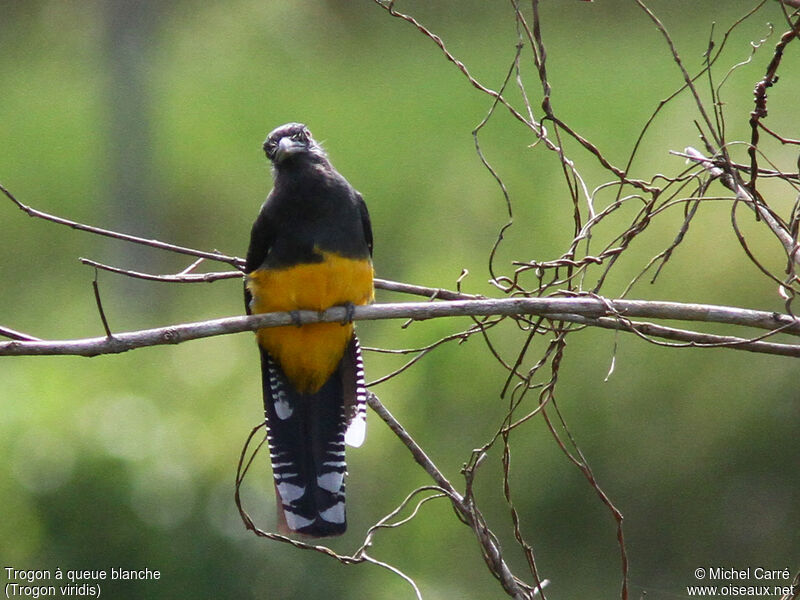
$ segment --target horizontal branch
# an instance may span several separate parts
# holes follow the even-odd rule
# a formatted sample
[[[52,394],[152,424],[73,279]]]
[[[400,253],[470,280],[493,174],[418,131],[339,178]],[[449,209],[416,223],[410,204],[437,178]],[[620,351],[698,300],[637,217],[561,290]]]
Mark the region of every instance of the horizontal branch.
[[[79,258],[81,263],[91,267],[137,279],[169,283],[206,283],[226,279],[242,278],[244,274],[239,270],[217,272],[195,273],[186,271],[172,274],[154,274],[141,272],[109,265],[85,258]],[[374,285],[376,289],[422,296],[432,299],[447,300],[472,300],[485,298],[483,296],[467,294],[442,288],[435,288],[404,283],[386,279],[374,278]],[[235,261],[243,264],[243,259],[233,257]]]
[[[87,266],[137,279],[169,283],[197,283],[202,282],[209,283],[224,279],[243,278],[243,273],[239,270],[215,272],[199,273],[185,272],[170,274],[154,274],[121,268],[109,265],[85,258],[79,258],[80,262]]]
[[[552,320],[563,320],[607,329],[618,330],[636,334],[644,338],[654,337],[669,340],[684,342],[684,344],[667,344],[663,342],[658,343],[662,345],[694,347],[725,347],[759,353],[787,356],[800,357],[800,346],[796,345],[766,342],[758,340],[704,333],[669,327],[647,322],[624,320],[618,318],[604,317],[593,318],[576,315],[548,315]]]
[[[380,304],[354,307],[353,320],[408,319],[421,320],[454,316],[537,315],[563,321],[608,327],[616,321],[620,330],[630,330],[630,317],[638,317],[731,324],[800,335],[800,319],[785,314],[714,305],[632,300],[610,300],[594,296],[563,298],[516,298]],[[272,313],[232,317],[117,334],[112,336],[60,341],[30,341],[16,340],[0,343],[0,355],[68,355],[91,356],[119,353],[137,348],[178,343],[207,337],[255,330],[260,328],[346,320],[348,315],[345,307],[333,307],[325,311],[298,311],[294,313]],[[800,345],[778,344],[721,336],[719,342],[737,348],[800,357]],[[684,331],[682,340],[708,344],[707,334]],[[607,318],[602,326],[594,321],[602,317]],[[658,331],[651,329],[653,335],[660,335]]]

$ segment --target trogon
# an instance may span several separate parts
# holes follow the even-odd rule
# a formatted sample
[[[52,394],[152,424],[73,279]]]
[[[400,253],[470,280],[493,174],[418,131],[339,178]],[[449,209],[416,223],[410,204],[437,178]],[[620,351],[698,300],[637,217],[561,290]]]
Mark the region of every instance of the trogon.
[[[345,490],[345,445],[360,446],[365,436],[366,392],[361,351],[351,318],[342,322],[303,324],[261,329],[255,332],[261,356],[262,385],[268,437],[278,508],[278,530],[318,537],[337,535],[346,531]],[[369,215],[363,197],[334,169],[325,152],[302,123],[288,123],[271,132],[262,146],[273,167],[274,184],[254,223],[246,259],[245,301],[248,314],[278,311],[322,310],[339,305],[347,307],[350,318],[353,307],[373,301],[372,233]]]

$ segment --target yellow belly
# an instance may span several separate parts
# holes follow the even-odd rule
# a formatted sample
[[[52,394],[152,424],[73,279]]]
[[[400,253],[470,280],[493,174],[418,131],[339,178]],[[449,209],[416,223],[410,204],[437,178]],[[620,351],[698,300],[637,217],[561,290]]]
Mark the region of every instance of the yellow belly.
[[[349,303],[357,305],[368,304],[373,298],[373,270],[371,261],[346,258],[333,253],[323,253],[324,259],[321,263],[308,263],[280,269],[258,269],[247,276],[247,287],[252,296],[250,307],[252,313],[304,310],[322,311],[333,306]],[[338,365],[352,336],[353,324],[316,323],[300,326],[288,326],[257,330],[258,343],[267,350],[296,389],[302,393],[314,393],[326,382]]]

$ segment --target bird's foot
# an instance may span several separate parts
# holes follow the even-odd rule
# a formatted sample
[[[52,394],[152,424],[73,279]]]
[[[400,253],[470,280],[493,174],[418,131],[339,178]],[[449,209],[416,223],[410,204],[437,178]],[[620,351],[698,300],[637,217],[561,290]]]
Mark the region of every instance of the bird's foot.
[[[353,321],[355,310],[355,305],[351,302],[347,302],[342,305],[345,309],[345,316],[341,322],[342,325],[347,325],[352,323]]]

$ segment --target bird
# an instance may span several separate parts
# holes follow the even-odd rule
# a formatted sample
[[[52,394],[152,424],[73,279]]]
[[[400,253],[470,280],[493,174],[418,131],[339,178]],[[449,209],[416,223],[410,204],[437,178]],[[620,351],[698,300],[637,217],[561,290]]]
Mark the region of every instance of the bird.
[[[245,264],[245,305],[247,314],[289,311],[295,324],[256,330],[256,338],[260,353],[264,407],[276,498],[278,532],[316,537],[338,536],[346,531],[345,488],[346,473],[345,444],[358,447],[365,439],[367,394],[361,348],[352,321],[354,306],[368,304],[374,300],[373,240],[370,216],[362,196],[333,166],[324,150],[303,123],[287,123],[271,131],[262,146],[272,166],[273,186],[253,223]],[[323,311],[334,306],[345,306],[347,318],[342,322],[300,324],[296,310]]]

